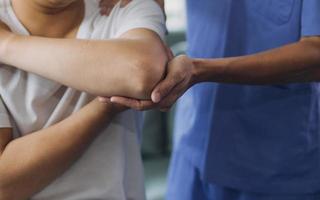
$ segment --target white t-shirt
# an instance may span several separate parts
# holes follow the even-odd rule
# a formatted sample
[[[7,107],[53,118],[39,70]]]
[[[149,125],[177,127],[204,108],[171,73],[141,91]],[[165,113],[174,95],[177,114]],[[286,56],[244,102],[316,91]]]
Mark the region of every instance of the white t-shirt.
[[[93,143],[78,161],[60,177],[42,191],[33,197],[32,200],[59,200],[122,199],[135,199],[140,200],[144,199],[143,172],[138,139],[139,125],[142,121],[139,113],[131,110],[123,113],[116,117],[108,127],[97,137]],[[31,73],[25,72],[10,66],[0,65],[0,93],[2,101],[0,101],[0,127],[13,127],[15,137],[19,137],[50,126],[64,119],[88,103],[93,97],[87,94],[46,79]],[[99,15],[99,0],[85,0],[85,17],[78,31],[77,38],[88,39],[105,39],[116,38],[130,29],[139,28],[146,28],[154,31],[163,37],[165,33],[164,17],[160,8],[153,0],[134,0],[126,8],[115,7],[109,17]],[[4,21],[14,32],[28,36],[28,32],[19,21],[14,12],[10,0],[0,0],[0,20]]]

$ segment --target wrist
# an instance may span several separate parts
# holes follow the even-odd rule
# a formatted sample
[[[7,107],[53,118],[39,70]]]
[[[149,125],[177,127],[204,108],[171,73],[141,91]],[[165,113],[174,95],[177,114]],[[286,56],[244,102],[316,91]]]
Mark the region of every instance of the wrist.
[[[119,105],[111,102],[110,101],[106,102],[101,102],[100,100],[96,99],[94,101],[95,105],[96,103],[97,114],[99,114],[104,117],[110,119],[108,118],[112,118],[119,113],[125,110],[125,107]]]
[[[192,79],[192,85],[202,82],[201,79],[201,74],[202,74],[201,70],[200,66],[201,68],[201,59],[194,58],[190,58],[191,60],[192,66],[191,64],[192,68],[191,70],[192,76],[191,81]]]
[[[206,82],[220,82],[220,81],[225,79],[227,70],[229,64],[229,60],[227,59],[201,59],[197,58],[192,60],[194,64],[194,68],[193,73],[194,75],[195,83]]]
[[[16,35],[10,32],[6,32],[4,33],[0,33],[0,60],[1,62],[6,61],[4,60],[8,57],[9,51],[9,47],[10,47],[12,42],[15,40],[16,36]]]

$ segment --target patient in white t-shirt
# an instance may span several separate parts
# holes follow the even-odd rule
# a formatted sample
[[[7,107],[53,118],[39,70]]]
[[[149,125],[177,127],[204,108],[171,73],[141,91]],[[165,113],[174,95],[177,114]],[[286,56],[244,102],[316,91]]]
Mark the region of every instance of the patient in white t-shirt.
[[[153,0],[135,0],[125,7],[115,6],[109,16],[101,16],[99,12],[99,0],[0,0],[0,21],[4,22],[0,27],[0,72],[0,200],[40,199],[45,200],[132,199],[144,200],[143,172],[139,149],[139,127],[142,118],[139,113],[111,103],[102,103],[96,100],[96,96],[123,96],[142,99],[149,99],[151,90],[163,76],[167,59],[166,52],[161,40],[165,32],[163,12]]]

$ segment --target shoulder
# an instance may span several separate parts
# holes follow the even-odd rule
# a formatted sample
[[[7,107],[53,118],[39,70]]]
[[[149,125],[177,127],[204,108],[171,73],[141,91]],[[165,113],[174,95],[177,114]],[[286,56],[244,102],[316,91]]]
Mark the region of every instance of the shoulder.
[[[158,4],[153,0],[133,0],[124,8],[120,7],[120,3],[116,4],[109,16],[102,16],[100,13],[99,0],[85,0],[86,6],[86,16],[82,26],[86,27],[85,32],[89,33],[84,36],[85,38],[104,39],[118,37],[122,34],[129,30],[136,28],[146,28],[156,32],[159,36],[163,38],[165,31],[165,19],[162,10]]]
[[[123,12],[124,14],[127,13],[140,11],[140,13],[153,13],[153,14],[162,16],[163,14],[163,13],[160,7],[155,1],[156,0],[132,0],[127,6],[123,8]]]
[[[155,32],[162,38],[164,37],[166,31],[164,14],[162,10],[158,4],[153,0],[134,0],[125,7],[123,8],[118,8],[118,12],[116,9],[114,12],[115,15],[117,15],[118,29],[117,35],[120,35],[129,30],[137,28],[145,28]]]

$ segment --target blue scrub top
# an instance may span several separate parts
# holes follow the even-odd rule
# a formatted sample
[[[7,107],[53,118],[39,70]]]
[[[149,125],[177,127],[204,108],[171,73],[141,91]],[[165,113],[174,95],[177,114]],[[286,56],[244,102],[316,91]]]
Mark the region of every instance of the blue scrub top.
[[[256,86],[208,83],[203,83],[195,86],[185,93],[178,103],[175,127],[175,150],[189,160],[192,164],[198,168],[203,178],[210,182],[246,191],[281,194],[306,193],[320,191],[320,121],[319,117],[320,109],[320,88],[318,83],[281,85]],[[187,0],[188,22],[187,36],[189,45],[188,53],[191,57],[206,58],[212,58],[238,56],[252,54],[299,41],[302,36],[309,36],[320,35],[320,0]]]

